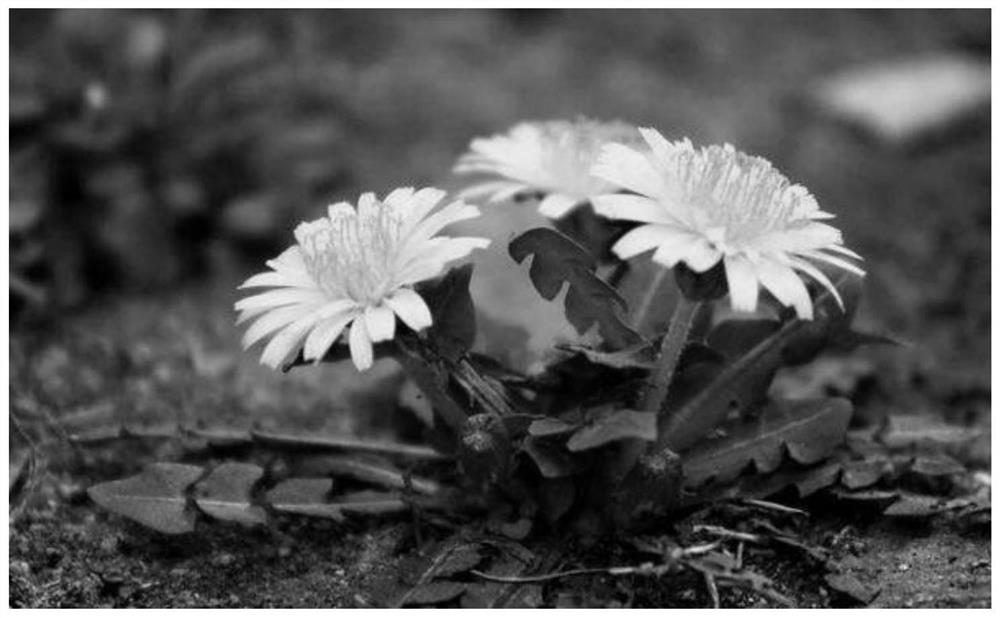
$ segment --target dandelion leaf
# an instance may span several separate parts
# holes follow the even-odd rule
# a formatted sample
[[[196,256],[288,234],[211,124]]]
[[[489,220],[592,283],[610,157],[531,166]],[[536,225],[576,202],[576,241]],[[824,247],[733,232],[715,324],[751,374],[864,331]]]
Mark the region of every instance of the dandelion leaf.
[[[167,534],[180,534],[193,531],[197,513],[189,507],[186,492],[189,486],[202,476],[204,469],[198,466],[168,463],[155,463],[145,467],[140,474],[124,479],[98,484],[88,490],[89,497],[101,507],[130,519],[154,530]]]
[[[591,423],[575,431],[566,444],[567,448],[573,452],[589,450],[603,446],[611,442],[629,439],[652,441],[657,438],[656,413],[631,410],[617,410],[612,412],[601,415]]]
[[[830,455],[843,440],[852,411],[850,401],[838,398],[830,399],[774,402],[765,408],[759,417],[735,422],[725,428],[725,435],[704,442],[683,459],[685,485],[696,487],[712,479],[723,482],[734,480],[751,464],[762,474],[774,472],[784,460],[786,451],[791,459],[800,464],[814,464]]]
[[[509,253],[516,262],[523,263],[528,256],[533,256],[529,272],[533,284],[544,299],[553,300],[560,292],[565,284],[569,285],[565,300],[565,311],[568,320],[579,333],[583,334],[596,324],[605,344],[612,349],[621,349],[641,342],[640,335],[624,322],[621,316],[626,310],[625,302],[615,289],[595,274],[596,260],[584,248],[557,231],[546,228],[534,228],[515,238],[509,245]]]
[[[250,526],[264,524],[266,520],[266,514],[263,508],[252,503],[251,493],[254,486],[264,475],[263,469],[255,465],[236,462],[227,462],[218,466],[203,480],[195,486],[195,502],[199,509],[214,518]]]

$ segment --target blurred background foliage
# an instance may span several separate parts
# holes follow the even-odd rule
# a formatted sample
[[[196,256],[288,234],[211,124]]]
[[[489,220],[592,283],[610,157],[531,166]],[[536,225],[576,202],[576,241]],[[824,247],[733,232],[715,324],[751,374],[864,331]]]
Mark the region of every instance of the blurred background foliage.
[[[656,126],[672,137],[689,136],[697,142],[728,142],[770,158],[792,178],[810,187],[828,210],[838,213],[849,242],[867,256],[886,325],[906,332],[920,316],[956,313],[972,340],[989,328],[989,117],[983,113],[972,130],[930,148],[899,150],[884,147],[816,116],[805,102],[813,81],[841,68],[933,50],[959,49],[989,56],[989,13],[977,11],[453,11],[19,10],[11,12],[10,132],[11,136],[10,244],[11,299],[16,316],[78,305],[110,290],[148,290],[269,257],[284,247],[295,221],[315,217],[325,203],[402,185],[445,184],[451,164],[473,136],[502,130],[520,119],[590,116]]]

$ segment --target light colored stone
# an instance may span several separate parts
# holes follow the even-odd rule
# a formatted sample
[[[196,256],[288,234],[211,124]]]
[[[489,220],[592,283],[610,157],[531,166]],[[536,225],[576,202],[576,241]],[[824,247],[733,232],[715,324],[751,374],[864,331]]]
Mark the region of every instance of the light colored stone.
[[[860,127],[882,140],[894,144],[908,143],[949,126],[974,110],[990,103],[990,63],[964,54],[948,53],[923,56],[849,69],[822,81],[813,93],[817,103],[830,114]]]

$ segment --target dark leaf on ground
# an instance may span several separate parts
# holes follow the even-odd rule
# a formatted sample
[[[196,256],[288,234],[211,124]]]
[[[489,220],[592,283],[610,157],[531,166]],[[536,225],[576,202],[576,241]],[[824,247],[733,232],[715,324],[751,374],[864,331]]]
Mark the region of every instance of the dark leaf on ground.
[[[202,511],[214,518],[249,525],[265,524],[266,514],[263,508],[252,503],[251,493],[254,486],[264,475],[264,470],[256,465],[234,462],[226,462],[214,468],[209,475],[195,486],[195,502]]]
[[[724,481],[733,479],[752,462],[759,473],[774,472],[783,460],[786,450],[791,459],[802,464],[816,463],[831,453],[843,440],[852,410],[850,403],[842,399],[787,402],[774,402],[766,408],[757,419],[737,422],[727,427],[725,436],[705,442],[684,457],[685,485],[696,487],[713,478]]]
[[[107,510],[134,520],[152,529],[168,534],[190,533],[194,528],[196,513],[188,507],[186,491],[204,472],[203,467],[168,463],[155,463],[148,466],[139,474],[125,479],[98,484],[89,489],[88,493],[92,500]]]

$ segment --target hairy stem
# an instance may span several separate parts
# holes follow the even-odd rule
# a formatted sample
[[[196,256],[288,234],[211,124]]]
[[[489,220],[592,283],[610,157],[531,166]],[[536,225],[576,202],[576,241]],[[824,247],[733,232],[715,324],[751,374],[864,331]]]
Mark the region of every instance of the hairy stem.
[[[659,356],[651,376],[651,380],[641,403],[641,409],[660,413],[666,400],[671,382],[675,373],[682,352],[687,342],[689,333],[701,303],[681,295],[672,315],[668,330],[661,343]]]
[[[661,343],[659,354],[644,395],[639,408],[648,411],[654,411],[661,414],[677,365],[691,329],[702,303],[681,295],[672,315],[668,330]],[[645,441],[634,439],[623,441],[619,455],[609,471],[613,485],[619,485],[636,465],[648,445]]]

